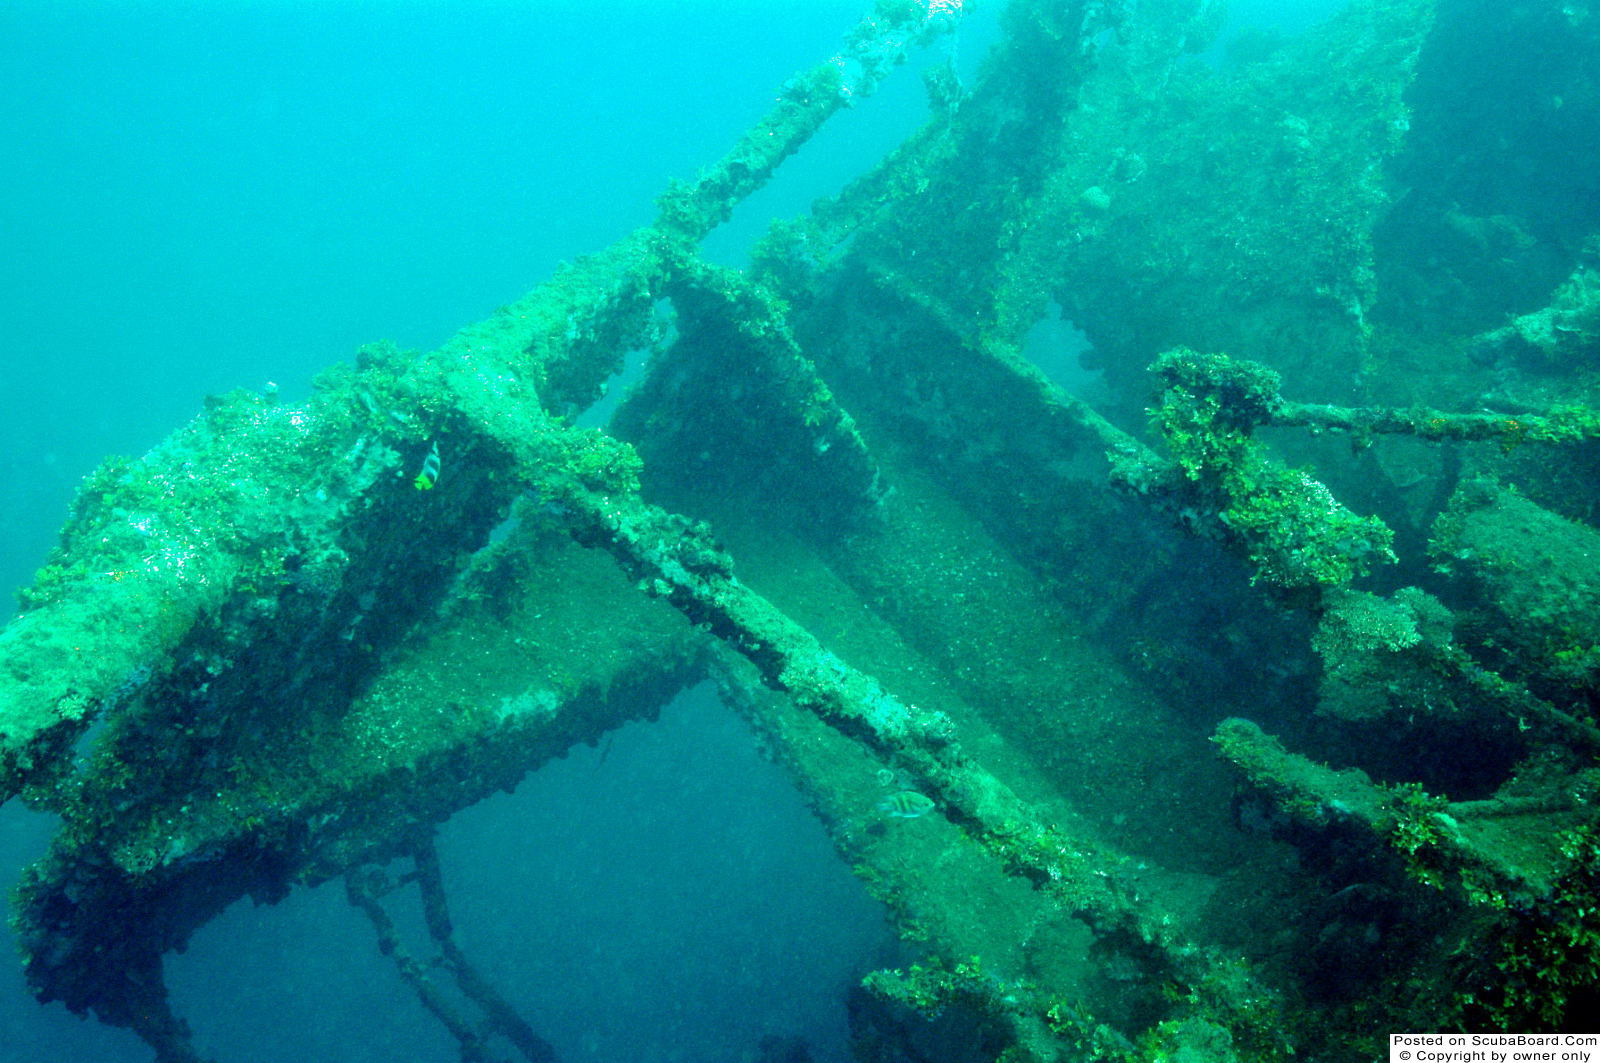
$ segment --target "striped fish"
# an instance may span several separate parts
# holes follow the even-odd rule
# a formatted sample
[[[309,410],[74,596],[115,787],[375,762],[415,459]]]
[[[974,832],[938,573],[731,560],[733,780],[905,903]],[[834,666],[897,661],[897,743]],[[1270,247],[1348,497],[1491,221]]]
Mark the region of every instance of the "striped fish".
[[[433,488],[437,481],[440,471],[440,458],[438,444],[434,441],[429,453],[424,460],[420,471],[414,481],[416,489],[425,491]]]
[[[903,818],[917,818],[934,809],[936,803],[921,792],[914,790],[902,790],[885,797],[878,805],[878,810],[892,817]]]

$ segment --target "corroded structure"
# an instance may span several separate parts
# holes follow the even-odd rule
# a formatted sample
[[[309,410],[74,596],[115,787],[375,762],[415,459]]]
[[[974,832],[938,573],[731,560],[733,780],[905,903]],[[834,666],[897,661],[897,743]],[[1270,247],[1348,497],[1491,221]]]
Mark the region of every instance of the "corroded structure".
[[[1589,1012],[1600,975],[1594,692],[1597,649],[1593,217],[1548,210],[1498,170],[1506,120],[1458,79],[1480,15],[1469,0],[1360,0],[1302,42],[1249,41],[1220,64],[1198,61],[1218,22],[1207,0],[1011,0],[1001,42],[971,87],[935,68],[927,124],[878,166],[806,217],[774,225],[743,274],[702,261],[695,245],[835,111],[867,95],[911,47],[957,27],[961,3],[881,0],[836,56],[785,85],[774,109],[711,169],[662,194],[659,219],[422,356],[375,344],[322,376],[309,402],[233,393],[140,460],[109,462],[85,482],[60,544],[0,639],[0,787],[61,815],[59,837],[19,887],[16,920],[37,994],[138,1031],[167,1063],[198,1059],[161,983],[162,957],[231,901],[340,877],[406,978],[474,1060],[501,1044],[532,1060],[551,1052],[454,947],[431,831],[454,813],[709,676],[757,730],[925,959],[866,979],[853,1016],[863,1059],[1366,1059],[1383,1030],[1553,1028]],[[1501,48],[1597,53],[1596,24],[1552,3],[1527,5],[1495,24]],[[383,864],[411,858],[437,963],[418,961],[385,912]],[[1082,329],[1096,377],[1068,390],[1042,369],[1032,327],[1054,314]],[[606,431],[573,427],[635,350],[651,360]],[[939,812],[898,831],[872,819],[887,777]],[[1598,129],[1600,98],[1560,64],[1545,89]],[[1545,185],[1580,193],[1597,159],[1545,151]],[[1519,256],[1544,289],[1502,285],[1502,259]],[[1454,116],[1475,105],[1492,137],[1463,137]]]

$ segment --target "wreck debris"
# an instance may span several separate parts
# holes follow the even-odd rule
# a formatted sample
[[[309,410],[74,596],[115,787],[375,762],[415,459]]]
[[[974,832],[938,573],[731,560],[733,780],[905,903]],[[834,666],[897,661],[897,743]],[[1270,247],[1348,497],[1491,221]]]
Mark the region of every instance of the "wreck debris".
[[[504,1037],[531,1063],[552,1063],[557,1058],[554,1049],[542,1039],[467,959],[454,940],[438,858],[430,837],[419,841],[410,856],[415,869],[400,882],[392,882],[377,868],[353,869],[345,875],[347,896],[351,904],[368,917],[377,932],[380,951],[391,958],[428,1011],[433,1014],[457,1041],[464,1061],[489,1060],[485,1047],[492,1036]],[[407,881],[415,884],[420,895],[427,931],[438,956],[430,963],[422,963],[407,949],[395,924],[382,904],[383,897]],[[475,1022],[437,985],[429,970],[442,969],[449,973],[461,994],[482,1012],[482,1020]]]

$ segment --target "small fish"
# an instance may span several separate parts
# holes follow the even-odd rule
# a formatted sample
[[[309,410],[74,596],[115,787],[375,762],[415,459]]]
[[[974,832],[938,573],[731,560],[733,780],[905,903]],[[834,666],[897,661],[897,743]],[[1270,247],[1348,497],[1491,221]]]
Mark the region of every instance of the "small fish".
[[[903,818],[917,818],[934,809],[936,803],[921,792],[914,790],[902,790],[885,797],[878,805],[878,810],[892,817]]]
[[[416,489],[425,491],[430,490],[435,486],[440,473],[440,458],[438,445],[436,440],[423,462],[421,469],[414,481]]]

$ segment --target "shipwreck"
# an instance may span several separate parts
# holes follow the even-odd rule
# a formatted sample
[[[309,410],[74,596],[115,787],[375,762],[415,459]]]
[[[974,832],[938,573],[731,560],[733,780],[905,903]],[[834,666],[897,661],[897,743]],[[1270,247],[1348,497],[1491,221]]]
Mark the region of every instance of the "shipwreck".
[[[0,791],[60,817],[54,844],[16,888],[13,917],[35,994],[139,1033],[163,1063],[201,1059],[163,987],[162,959],[231,902],[340,878],[406,979],[472,1059],[554,1059],[551,1048],[454,944],[433,830],[459,811],[707,680],[749,721],[922,959],[869,975],[851,1005],[861,1060],[1373,1059],[1391,1030],[1551,1031],[1580,1025],[1599,998],[1600,512],[1600,22],[1583,4],[1360,0],[1304,37],[1211,48],[1220,20],[1210,0],[1009,0],[1001,38],[971,83],[933,63],[925,124],[889,155],[804,216],[773,223],[739,271],[706,260],[699,243],[829,119],[961,23],[952,0],[880,0],[833,55],[779,87],[770,111],[719,160],[661,193],[656,222],[579,261],[428,353],[376,342],[323,374],[306,402],[242,390],[223,396],[139,460],[110,460],[85,480],[57,546],[0,638]],[[384,907],[396,888],[420,892],[430,934],[408,941]],[[917,831],[861,829],[893,777]],[[644,365],[602,428],[578,422],[634,361]],[[1041,322],[1083,338],[1069,369],[1041,355]]]

